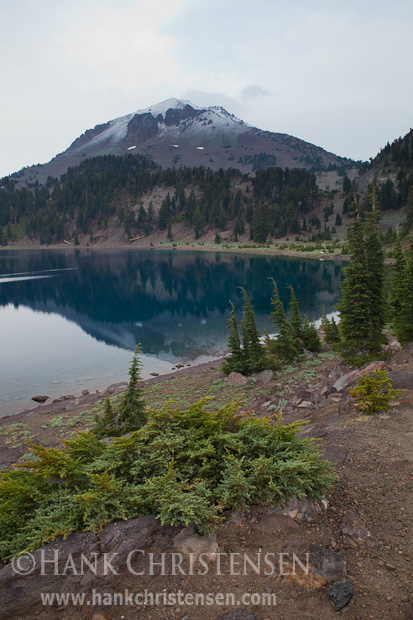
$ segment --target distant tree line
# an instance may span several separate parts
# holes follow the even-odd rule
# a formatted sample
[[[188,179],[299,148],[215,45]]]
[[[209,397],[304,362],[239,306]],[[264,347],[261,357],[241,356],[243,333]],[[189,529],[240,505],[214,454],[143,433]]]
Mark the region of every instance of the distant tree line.
[[[173,222],[182,222],[194,232],[194,238],[200,238],[210,227],[229,232],[237,240],[249,223],[251,241],[264,242],[269,237],[283,236],[288,232],[298,234],[301,230],[300,217],[316,206],[319,200],[315,174],[307,170],[272,168],[258,170],[254,178],[235,169],[213,171],[204,167],[199,167],[163,170],[144,156],[120,156],[107,155],[83,161],[80,165],[69,169],[59,180],[49,177],[45,185],[20,188],[16,180],[8,176],[0,181],[0,244],[26,237],[46,244],[63,241],[70,230],[70,235],[75,244],[80,233],[93,235],[93,229],[105,230],[111,221],[123,227],[128,238],[138,234],[148,235],[155,230],[169,230]],[[157,187],[168,190],[161,205],[144,205],[142,198]]]

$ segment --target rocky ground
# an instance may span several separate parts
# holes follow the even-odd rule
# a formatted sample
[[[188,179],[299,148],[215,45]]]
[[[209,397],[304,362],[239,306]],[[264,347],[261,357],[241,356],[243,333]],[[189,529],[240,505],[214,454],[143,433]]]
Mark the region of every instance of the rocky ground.
[[[406,389],[387,413],[370,416],[361,415],[354,408],[346,388],[359,377],[329,351],[318,357],[310,357],[298,367],[284,369],[276,375],[265,372],[248,381],[238,375],[224,379],[217,362],[182,370],[172,376],[158,377],[144,384],[149,405],[157,406],[171,398],[185,405],[204,396],[210,396],[209,407],[217,407],[233,398],[240,398],[240,409],[262,417],[277,415],[282,408],[285,423],[304,418],[308,423],[302,432],[321,440],[325,456],[336,464],[338,479],[335,488],[322,503],[294,500],[282,508],[255,506],[245,513],[227,512],[225,524],[210,538],[201,536],[192,528],[162,527],[154,516],[107,525],[100,533],[77,534],[43,548],[49,553],[58,548],[63,567],[70,553],[77,563],[82,553],[119,553],[114,564],[119,575],[68,574],[64,576],[39,575],[36,571],[19,578],[8,564],[0,570],[2,618],[41,618],[46,620],[135,618],[189,620],[285,620],[335,618],[339,614],[353,620],[413,618],[411,548],[412,488],[413,345],[395,350],[386,362],[394,387]],[[28,439],[56,446],[58,438],[90,425],[93,415],[102,409],[102,395],[87,395],[80,398],[64,399],[3,421],[0,449],[0,460],[4,468],[24,456]],[[132,592],[234,593],[234,600],[220,605],[207,605],[113,606],[92,598],[93,588],[99,593]],[[87,593],[83,605],[63,604],[45,607],[40,601],[39,592]],[[244,553],[253,561],[272,553],[277,560],[272,574],[265,574],[268,564],[255,571],[249,563],[243,575]],[[149,575],[148,559],[151,552],[159,562],[161,553],[166,553],[167,575]],[[245,592],[276,596],[269,606],[262,598],[256,605],[242,599]],[[134,549],[143,550],[132,567],[142,576],[132,575],[125,565],[125,558]],[[184,559],[182,574],[173,575],[170,561],[173,553],[180,553]],[[294,557],[311,564],[307,575],[297,563],[295,573],[290,562]],[[201,552],[206,554],[208,570],[199,571],[202,565],[195,561]],[[329,592],[333,585],[337,605],[351,599],[339,612]],[[112,386],[109,392],[115,401],[123,386]],[[279,567],[279,553],[286,553],[287,566]],[[221,552],[222,568],[217,571],[217,554]],[[194,562],[192,572],[189,563],[191,556]],[[230,557],[235,563],[231,574]],[[39,559],[41,550],[34,554]]]

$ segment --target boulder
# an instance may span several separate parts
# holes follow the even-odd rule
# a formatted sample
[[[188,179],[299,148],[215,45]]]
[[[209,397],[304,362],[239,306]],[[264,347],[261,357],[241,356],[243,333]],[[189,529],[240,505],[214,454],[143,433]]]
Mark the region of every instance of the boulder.
[[[271,369],[267,369],[253,375],[259,381],[264,383],[265,384],[269,382],[273,379],[274,375],[274,373]]]
[[[341,525],[341,532],[344,538],[344,540],[347,546],[357,547],[363,544],[368,539],[372,536],[369,530],[364,525],[361,520],[355,512],[351,510],[348,510],[343,517]]]
[[[390,371],[388,374],[392,382],[392,387],[395,389],[405,389],[409,390],[413,389],[413,372],[404,372]]]
[[[312,544],[310,544],[309,552],[310,558],[315,574],[323,577],[327,580],[335,579],[344,576],[346,573],[346,562],[345,557],[322,547]]]
[[[311,399],[312,395],[312,391],[306,390],[300,390],[295,396],[295,400],[300,401],[308,401]]]
[[[227,380],[232,386],[236,387],[240,387],[245,386],[248,382],[248,378],[241,374],[236,372],[231,372],[227,378]]]
[[[300,519],[305,520],[308,522],[314,522],[318,519],[319,511],[316,507],[316,503],[310,499],[306,499],[301,502],[298,509],[297,518]]]
[[[314,404],[312,402],[303,400],[298,406],[300,408],[314,408]]]
[[[16,463],[22,454],[20,447],[12,448],[4,447],[0,447],[0,469],[4,469],[9,468],[11,464]]]
[[[334,604],[335,611],[339,611],[342,609],[350,602],[354,595],[354,591],[350,584],[345,580],[341,580],[334,583],[328,591],[328,593]]]
[[[46,402],[49,398],[48,396],[44,395],[38,395],[33,397],[30,399],[36,402],[41,403],[42,403]]]
[[[337,392],[341,392],[344,389],[349,385],[351,380],[357,376],[359,372],[359,369],[355,369],[355,370],[348,372],[336,381],[333,385]]]
[[[175,536],[174,541],[174,547],[179,551],[186,554],[192,554],[198,558],[201,554],[212,559],[219,549],[215,533],[210,536],[202,536],[197,533],[194,524],[190,524]]]
[[[185,364],[181,363],[176,363],[175,366],[178,369],[184,368]]]

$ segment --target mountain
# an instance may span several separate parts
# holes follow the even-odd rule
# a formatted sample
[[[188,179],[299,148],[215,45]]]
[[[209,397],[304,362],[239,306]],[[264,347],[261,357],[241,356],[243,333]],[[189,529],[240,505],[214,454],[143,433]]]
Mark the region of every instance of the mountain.
[[[315,171],[351,167],[356,162],[337,156],[309,143],[289,135],[260,130],[247,124],[221,107],[200,107],[184,100],[169,99],[161,103],[89,129],[72,143],[67,150],[59,154],[47,164],[30,167],[14,175],[27,182],[44,184],[48,176],[59,177],[70,167],[77,165],[86,158],[110,154],[115,155],[138,154],[147,156],[163,168],[205,165],[213,170],[237,168],[243,172],[252,172],[272,166],[309,168]]]

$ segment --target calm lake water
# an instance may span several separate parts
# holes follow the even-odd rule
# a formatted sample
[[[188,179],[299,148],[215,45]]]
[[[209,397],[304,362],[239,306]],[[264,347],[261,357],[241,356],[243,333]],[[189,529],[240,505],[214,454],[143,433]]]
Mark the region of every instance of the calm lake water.
[[[227,325],[231,299],[241,313],[243,302],[240,286],[245,287],[253,304],[259,327],[273,333],[274,327],[268,318],[272,288],[269,277],[275,277],[286,309],[289,302],[288,283],[294,286],[302,312],[315,319],[321,317],[323,304],[330,313],[337,302],[342,274],[342,264],[337,262],[237,254],[166,251],[105,251],[68,250],[0,251],[0,417],[36,405],[29,399],[36,394],[45,394],[53,398],[68,393],[79,395],[83,389],[96,390],[125,379],[136,343],[141,343],[144,379],[152,372],[168,373],[176,362],[206,361],[222,353],[226,346],[228,334]]]

